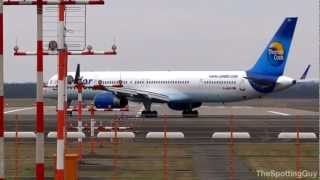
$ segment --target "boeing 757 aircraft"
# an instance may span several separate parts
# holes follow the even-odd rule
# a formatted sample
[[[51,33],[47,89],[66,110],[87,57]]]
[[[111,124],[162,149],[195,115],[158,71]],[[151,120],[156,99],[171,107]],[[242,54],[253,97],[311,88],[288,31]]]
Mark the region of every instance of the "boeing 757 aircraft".
[[[80,77],[79,65],[76,72],[69,72],[68,77],[70,85],[67,92],[68,99],[68,103],[77,99],[77,94],[76,90],[72,84],[80,82],[79,78],[86,88],[83,93],[83,99],[93,99],[94,105],[98,108],[119,108],[127,106],[129,101],[142,102],[145,108],[141,115],[148,117],[156,117],[158,113],[151,108],[152,103],[166,103],[172,110],[182,111],[183,116],[198,116],[198,111],[193,109],[200,107],[205,102],[225,102],[238,101],[261,97],[270,93],[288,88],[296,83],[296,80],[283,75],[284,70],[287,60],[292,39],[297,21],[296,17],[286,18],[253,67],[244,71],[128,71],[118,72],[114,71],[110,72],[82,72]],[[44,89],[46,98],[57,98],[57,75],[54,75],[48,82],[47,86]]]

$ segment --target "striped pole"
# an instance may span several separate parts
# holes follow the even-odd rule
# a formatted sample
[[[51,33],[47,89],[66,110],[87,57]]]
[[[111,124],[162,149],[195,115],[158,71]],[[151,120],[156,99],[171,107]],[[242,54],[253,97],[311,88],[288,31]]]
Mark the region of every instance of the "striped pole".
[[[95,123],[94,114],[95,108],[94,110],[94,105],[92,105],[94,104],[90,105],[89,112],[90,110],[90,134],[91,138],[93,138],[95,133],[94,130]]]
[[[64,130],[65,108],[65,64],[66,52],[64,34],[64,17],[65,5],[61,4],[59,6],[58,15],[59,19],[58,30],[58,49],[59,53],[58,58],[58,91],[57,122],[57,151],[56,156],[57,154],[56,165],[56,180],[63,180],[64,178],[64,135],[65,137]]]
[[[77,84],[76,83],[76,88],[78,92],[78,112],[77,110],[78,114],[78,132],[82,132],[82,90],[83,86],[82,82],[76,82]],[[79,148],[80,159],[82,156],[82,138],[78,138]]]
[[[64,39],[65,48],[64,59],[64,88],[64,119],[64,124],[63,126],[65,130],[66,125],[69,121],[69,117],[68,110],[67,110],[69,106],[68,101],[68,80],[67,76],[68,70],[68,57],[66,44]],[[67,148],[68,140],[67,138],[64,139],[65,149],[65,153],[67,153]],[[64,135],[66,138],[67,133],[67,131],[64,131]],[[65,39],[65,34],[63,34],[63,35]],[[71,112],[72,114],[72,111]]]
[[[234,180],[235,179],[235,175],[234,158],[234,136],[233,138],[234,134],[233,134],[234,132],[233,115],[230,116],[229,125],[230,134],[229,143],[229,155],[228,153],[229,159],[229,178],[230,180]]]
[[[301,172],[301,150],[300,133],[300,127],[301,127],[300,125],[298,116],[295,116],[294,120],[295,118],[296,132],[297,137],[296,140],[296,172],[300,172],[299,173]],[[301,179],[301,175],[300,175],[297,173],[296,178],[297,179]]]
[[[77,87],[78,93],[78,131],[81,132],[82,132],[82,90],[83,86],[82,83],[78,83],[76,87]],[[82,138],[80,138],[79,137],[78,142],[82,142]]]
[[[3,62],[3,45],[4,41],[3,36],[4,31],[3,16],[3,0],[0,0],[0,44],[0,180],[4,179],[5,176],[4,171],[4,127],[4,87],[3,83],[4,83],[3,75],[4,71]]]
[[[94,133],[95,135],[94,128],[95,124],[94,115],[94,110],[95,112],[94,106],[92,103],[89,108],[90,114],[90,136],[91,144],[90,142],[91,146],[91,154],[94,154],[95,153],[94,148],[95,150],[95,140]]]
[[[43,180],[44,178],[44,113],[43,92],[43,45],[42,36],[43,28],[42,30],[43,22],[43,17],[42,15],[43,11],[42,0],[37,0],[37,87],[36,108],[36,162],[36,179],[39,180]]]
[[[167,116],[165,113],[164,117],[163,126],[164,130],[164,134],[163,149],[164,150],[163,155],[163,180],[168,180],[168,147],[167,130],[168,127],[167,122]]]

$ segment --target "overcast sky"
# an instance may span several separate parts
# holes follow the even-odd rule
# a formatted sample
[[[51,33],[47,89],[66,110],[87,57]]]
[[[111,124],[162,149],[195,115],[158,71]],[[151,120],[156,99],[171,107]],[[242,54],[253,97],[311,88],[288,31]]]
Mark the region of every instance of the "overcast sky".
[[[88,7],[87,18],[87,41],[97,50],[110,49],[115,38],[119,48],[117,56],[110,56],[84,57],[74,56],[69,58],[69,71],[74,71],[76,64],[80,63],[83,71],[108,70],[247,70],[254,64],[273,35],[286,16],[295,16],[299,18],[286,69],[284,74],[298,79],[308,64],[312,64],[310,71],[309,78],[319,78],[319,5],[317,0],[196,0],[108,0],[106,5],[97,7]],[[12,57],[13,48],[17,38],[20,49],[36,50],[36,7],[19,6],[4,8],[5,24],[5,82],[32,82],[36,80],[35,66],[37,57]],[[44,76],[46,82],[57,70],[56,65],[57,57],[45,57]]]

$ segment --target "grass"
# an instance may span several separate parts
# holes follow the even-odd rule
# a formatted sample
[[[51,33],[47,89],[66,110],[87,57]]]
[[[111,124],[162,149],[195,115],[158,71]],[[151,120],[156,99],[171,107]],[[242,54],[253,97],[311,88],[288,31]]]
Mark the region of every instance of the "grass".
[[[107,179],[116,176],[118,180],[159,180],[163,179],[163,148],[161,143],[147,143],[127,142],[116,145],[112,145],[110,142],[105,140],[101,147],[96,143],[95,154],[90,154],[90,144],[86,141],[83,146],[84,154],[83,158],[80,163],[79,172],[80,177],[99,177]],[[269,144],[239,144],[235,143],[235,149],[236,155],[245,162],[251,172],[256,176],[256,170],[262,170],[267,171],[274,170],[281,171],[290,170],[295,171],[296,167],[296,148],[295,144],[279,144],[275,143]],[[18,171],[17,175],[20,177],[34,177],[35,145],[33,141],[17,144],[13,141],[6,141],[5,152],[6,166],[6,176],[10,178],[14,178],[16,174],[16,157],[18,157]],[[180,180],[194,180],[198,178],[194,171],[194,163],[192,157],[192,145],[169,144],[168,149],[168,154],[169,160],[168,164],[169,174],[169,179]],[[301,144],[301,169],[312,171],[318,171],[318,164],[319,148],[317,144]],[[45,157],[46,177],[53,177],[54,173],[53,154],[57,153],[55,143],[46,143],[45,148]],[[74,142],[68,142],[67,153],[78,153],[78,145]],[[294,176],[289,178],[276,178],[279,179],[295,179]],[[116,153],[116,162],[113,158]],[[260,179],[271,179],[273,178],[262,178]]]
[[[95,177],[110,178],[115,175],[119,179],[134,179],[145,180],[150,179],[159,180],[163,178],[163,163],[162,144],[157,143],[140,144],[142,143],[130,143],[120,144],[113,146],[108,142],[105,141],[102,147],[96,147],[94,155],[90,155],[90,143],[85,143],[83,147],[84,151],[83,159],[81,159],[79,177]],[[34,176],[35,146],[33,142],[27,143],[19,144],[19,149],[17,154],[15,142],[6,142],[6,149],[5,153],[6,161],[6,176],[9,177],[14,178],[16,174],[16,157],[18,157],[18,177],[30,177]],[[169,160],[168,164],[169,174],[169,179],[186,180],[196,179],[193,169],[191,151],[191,146],[187,145],[170,145],[168,151]],[[45,149],[46,149],[45,156],[46,177],[53,177],[54,168],[53,167],[53,154],[55,154],[56,148],[56,144],[46,144]],[[74,143],[70,143],[67,148],[67,152],[72,153],[78,153],[78,145]],[[116,151],[117,148],[117,161],[115,162],[112,158]]]
[[[296,171],[296,161],[297,163],[296,154],[296,144],[278,144],[236,144],[236,152],[239,157],[244,160],[252,173],[256,174],[257,170],[271,171],[272,170],[281,171],[285,171],[287,170],[292,171]],[[300,162],[301,166],[301,170],[307,170],[313,172],[318,172],[319,168],[319,148],[318,144],[301,144],[301,157]],[[295,177],[291,177],[287,178],[283,177],[281,178],[273,178],[276,179],[296,179]],[[313,178],[303,178],[306,179],[315,179]],[[269,178],[262,178],[260,179],[271,179]]]

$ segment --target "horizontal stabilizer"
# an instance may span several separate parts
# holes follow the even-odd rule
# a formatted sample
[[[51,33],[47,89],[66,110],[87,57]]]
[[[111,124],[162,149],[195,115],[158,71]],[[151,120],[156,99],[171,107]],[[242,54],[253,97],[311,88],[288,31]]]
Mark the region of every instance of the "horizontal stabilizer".
[[[309,64],[304,72],[300,78],[301,80],[305,79],[311,66],[310,64]]]

